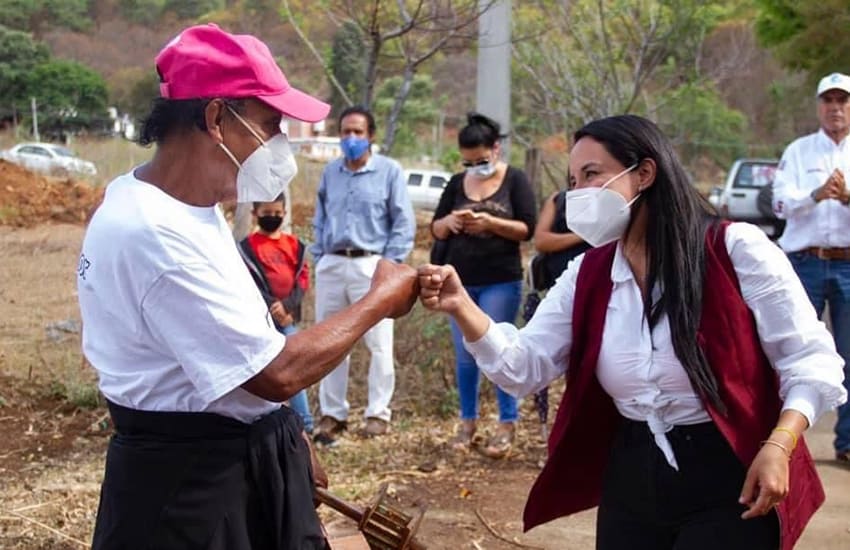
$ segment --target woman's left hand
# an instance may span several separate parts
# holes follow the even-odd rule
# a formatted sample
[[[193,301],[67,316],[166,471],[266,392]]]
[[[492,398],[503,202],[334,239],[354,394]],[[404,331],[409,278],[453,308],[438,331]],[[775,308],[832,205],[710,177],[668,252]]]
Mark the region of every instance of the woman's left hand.
[[[785,498],[788,492],[789,482],[789,459],[782,449],[772,444],[764,444],[750,466],[743,487],[739,502],[747,506],[748,510],[741,515],[744,520],[765,515]]]
[[[463,231],[468,234],[477,235],[490,231],[494,217],[490,214],[485,212],[477,212],[472,216],[463,218]]]

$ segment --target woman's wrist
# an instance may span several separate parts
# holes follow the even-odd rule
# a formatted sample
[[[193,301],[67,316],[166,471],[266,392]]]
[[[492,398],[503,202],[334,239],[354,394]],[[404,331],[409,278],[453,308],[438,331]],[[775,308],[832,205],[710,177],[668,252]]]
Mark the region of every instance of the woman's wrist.
[[[446,232],[447,232],[446,225],[446,216],[437,220],[434,220],[431,225],[431,232],[433,237],[437,239],[443,240],[447,237]]]
[[[779,449],[783,454],[786,458],[790,460],[792,453],[792,449],[781,443],[773,439],[768,439],[761,442],[761,447],[769,447]]]
[[[470,311],[476,307],[477,307],[470,297],[465,288],[462,288],[461,292],[458,296],[456,302],[456,306],[450,311],[447,312],[452,316],[460,323],[460,318],[464,318],[468,317]]]
[[[790,449],[793,451],[796,447],[801,434],[798,433],[791,429],[782,426],[778,426],[772,430],[770,437],[772,439],[782,439],[784,443],[788,444]]]
[[[489,317],[475,304],[464,288],[463,295],[459,296],[458,305],[451,314],[455,320],[464,338],[469,342],[475,342],[481,339],[486,333],[489,327],[490,322]]]
[[[800,435],[788,428],[782,427],[778,427],[773,429],[766,440],[762,442],[762,447],[766,444],[781,449],[789,459],[793,453],[797,445]]]
[[[762,444],[762,446],[768,445],[776,449],[781,449],[786,455],[790,459],[808,425],[808,421],[807,417],[797,410],[791,409],[787,409],[782,412],[775,426],[768,435],[767,439]]]

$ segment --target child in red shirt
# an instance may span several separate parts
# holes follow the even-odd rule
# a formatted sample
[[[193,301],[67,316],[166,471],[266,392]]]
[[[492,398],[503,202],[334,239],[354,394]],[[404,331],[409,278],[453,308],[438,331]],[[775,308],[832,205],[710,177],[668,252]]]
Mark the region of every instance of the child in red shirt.
[[[282,334],[291,335],[298,331],[297,324],[301,318],[301,304],[304,295],[309,286],[309,273],[305,258],[305,246],[296,236],[284,233],[280,230],[286,211],[285,196],[281,195],[271,202],[254,202],[252,212],[259,229],[241,241],[239,245],[239,250],[254,280],[267,303],[276,327]],[[312,433],[313,422],[306,391],[302,390],[288,401],[290,406],[302,417],[306,433]]]

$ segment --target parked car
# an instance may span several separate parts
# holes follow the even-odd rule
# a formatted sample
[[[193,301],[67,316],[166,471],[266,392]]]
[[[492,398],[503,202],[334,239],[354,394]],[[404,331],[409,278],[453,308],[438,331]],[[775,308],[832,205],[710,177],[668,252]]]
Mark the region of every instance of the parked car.
[[[409,195],[414,208],[426,210],[435,210],[445,187],[451,177],[450,173],[442,171],[432,170],[409,169],[404,171],[405,176],[407,183]]]
[[[7,150],[0,152],[0,157],[10,162],[21,165],[31,170],[51,174],[64,174],[71,173],[89,175],[95,175],[97,171],[94,163],[79,158],[69,149],[63,146],[49,143],[20,143]]]
[[[770,209],[759,208],[759,195],[762,194],[762,201],[770,193],[777,166],[779,161],[775,159],[751,159],[746,158],[736,160],[729,171],[725,184],[718,200],[718,210],[722,216],[734,221],[742,221],[758,225],[772,239],[778,239],[784,227],[784,221],[777,218]]]

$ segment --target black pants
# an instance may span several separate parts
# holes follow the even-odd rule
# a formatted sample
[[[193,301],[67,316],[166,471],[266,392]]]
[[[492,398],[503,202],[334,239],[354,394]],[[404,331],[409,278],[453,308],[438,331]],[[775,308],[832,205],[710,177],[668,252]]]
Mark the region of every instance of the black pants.
[[[309,453],[301,434],[303,427],[296,413],[285,406],[249,425],[216,414],[139,411],[108,403],[116,429],[107,453],[105,472],[92,547],[97,550],[327,550],[327,544],[313,504],[313,485]]]
[[[776,550],[779,546],[779,528],[776,514],[745,520],[739,518],[746,508],[738,502],[747,471],[713,423],[677,427],[667,434],[679,466],[678,472],[669,465],[645,423],[624,420],[615,440],[606,474],[597,521],[597,550]]]

